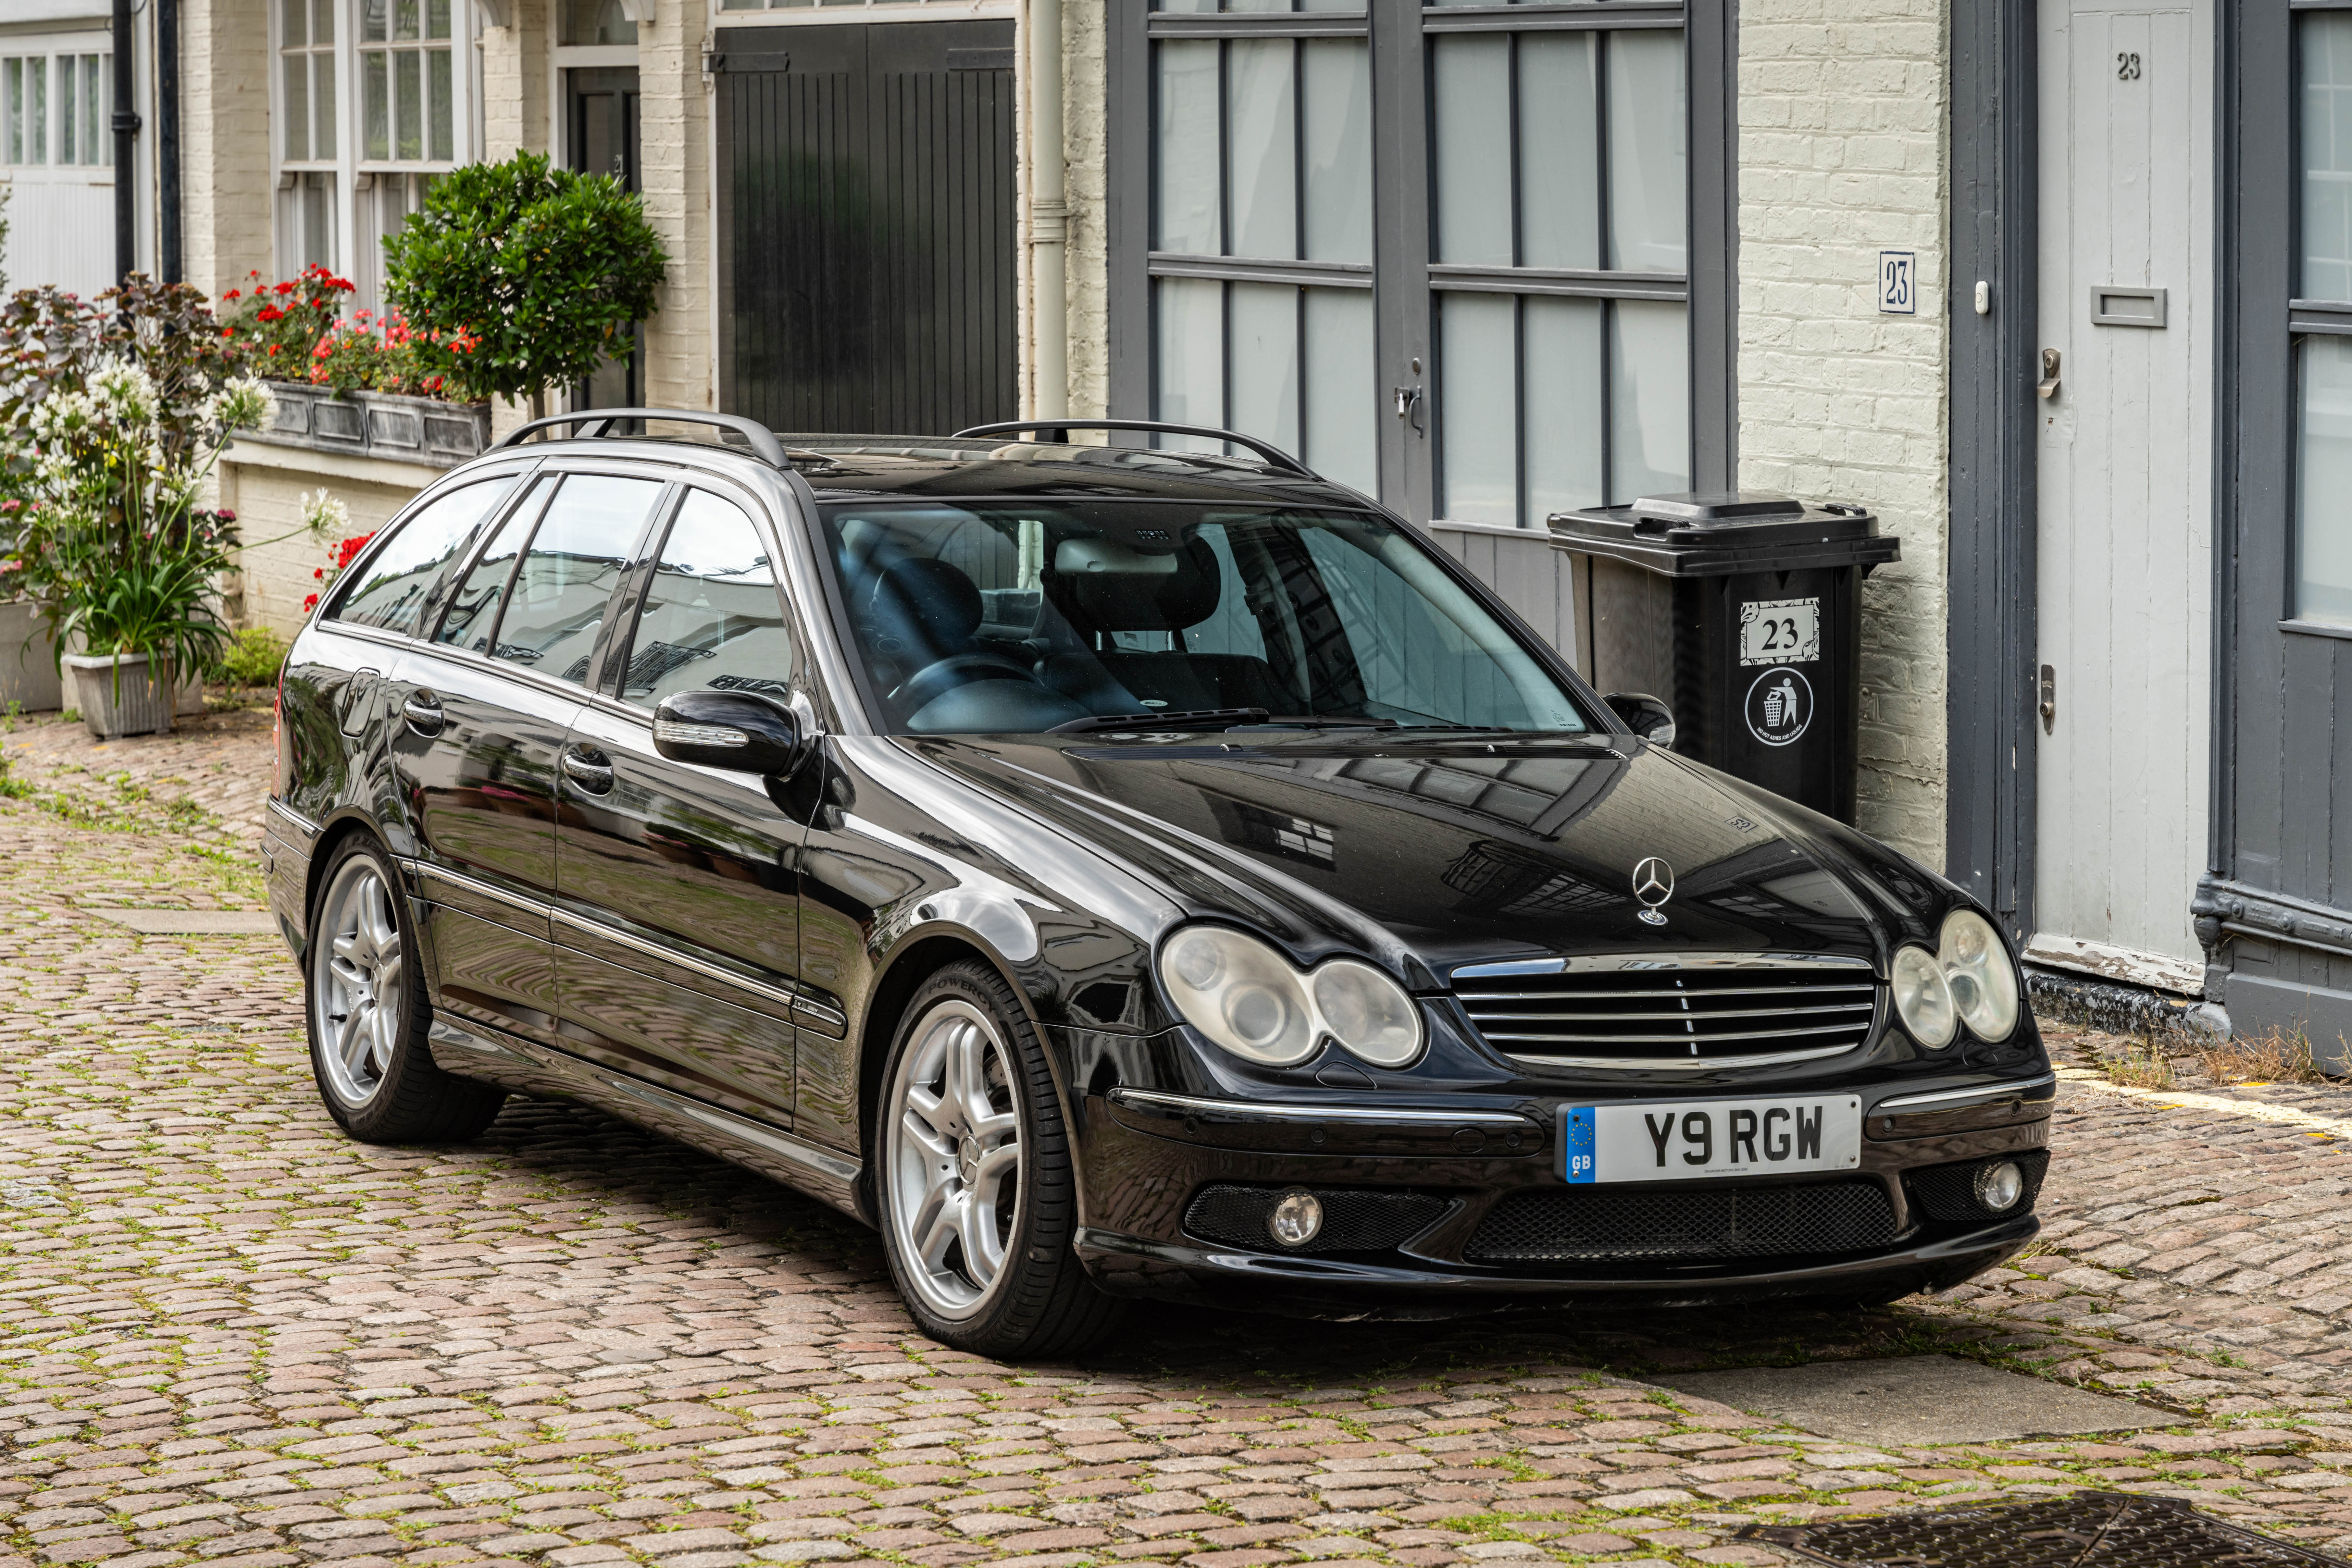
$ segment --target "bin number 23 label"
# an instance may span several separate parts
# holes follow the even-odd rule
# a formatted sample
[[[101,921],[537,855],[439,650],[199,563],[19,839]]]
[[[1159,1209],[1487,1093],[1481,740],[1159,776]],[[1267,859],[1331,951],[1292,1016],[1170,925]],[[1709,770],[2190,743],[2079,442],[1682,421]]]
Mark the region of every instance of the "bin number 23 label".
[[[1757,665],[1815,662],[1821,657],[1821,617],[1819,598],[1743,602],[1739,607],[1739,664]]]

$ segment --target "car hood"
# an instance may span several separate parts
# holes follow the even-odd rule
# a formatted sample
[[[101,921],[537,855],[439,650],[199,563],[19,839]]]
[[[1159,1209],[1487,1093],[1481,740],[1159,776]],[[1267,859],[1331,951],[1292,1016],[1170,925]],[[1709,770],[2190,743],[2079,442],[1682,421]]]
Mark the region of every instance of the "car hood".
[[[901,743],[972,785],[1016,804],[1155,884],[1194,915],[1227,916],[1268,932],[1308,964],[1332,950],[1364,950],[1440,984],[1458,964],[1580,953],[1769,951],[1856,956],[1878,964],[1938,899],[1917,868],[1839,825],[1643,742],[1507,737],[1413,741],[1324,734],[1268,740],[1180,736],[908,738]],[[1634,889],[1637,870],[1654,856],[1670,868],[1673,888],[1646,922]]]

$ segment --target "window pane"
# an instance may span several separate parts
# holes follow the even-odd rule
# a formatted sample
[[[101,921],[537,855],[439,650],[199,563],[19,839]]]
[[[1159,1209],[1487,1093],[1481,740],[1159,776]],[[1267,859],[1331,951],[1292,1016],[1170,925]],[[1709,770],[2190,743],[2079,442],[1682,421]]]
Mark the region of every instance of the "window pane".
[[[514,511],[477,559],[451,601],[435,640],[485,653],[512,570],[535,521],[554,487],[555,480],[543,478],[534,483],[532,495]]]
[[[300,175],[298,193],[304,266],[316,264],[332,269],[336,267],[335,243],[334,175],[327,172],[307,172]]]
[[[391,158],[390,101],[387,58],[384,51],[369,51],[362,55],[363,128],[362,156],[372,160],[385,160]]]
[[[283,0],[281,10],[281,46],[287,47],[300,47],[307,42],[307,24],[310,0]]]
[[[1611,373],[1611,455],[1613,503],[1629,502],[1644,496],[1686,491],[1690,485],[1687,353],[1684,305],[1678,302],[1613,301],[1614,326]]]
[[[388,30],[387,0],[361,0],[362,30],[362,42],[381,42],[386,40]]]
[[[574,474],[565,477],[517,573],[510,601],[499,624],[491,656],[528,664],[539,673],[584,684],[596,632],[646,515],[664,486],[654,480]]]
[[[425,0],[425,36],[429,39],[448,39],[451,36],[451,0]]]
[[[48,60],[46,56],[27,58],[26,68],[30,88],[27,114],[30,148],[28,162],[35,164],[47,163],[48,79]]]
[[[1232,379],[1229,427],[1266,439],[1293,454],[1299,452],[1298,289],[1289,285],[1238,282],[1230,285],[1230,350],[1236,373]]]
[[[1518,523],[1516,321],[1517,301],[1511,296],[1454,292],[1440,296],[1441,381],[1438,416],[1443,444],[1444,517],[1514,526]]]
[[[434,584],[472,540],[478,529],[513,487],[511,477],[465,486],[438,499],[403,523],[368,562],[365,577],[355,582],[331,612],[329,618],[404,632],[414,630],[415,618]]]
[[[1222,254],[1219,134],[1219,44],[1211,40],[1162,41],[1154,46],[1157,68],[1157,216],[1154,249],[1189,254]]]
[[[1296,120],[1292,41],[1287,39],[1236,40],[1228,46],[1227,141],[1230,162],[1228,187],[1233,229],[1229,249],[1233,255],[1290,258],[1297,256]]]
[[[331,45],[335,40],[336,33],[335,12],[340,0],[312,0],[312,42],[320,45]]]
[[[454,113],[451,51],[445,49],[426,51],[427,84],[428,157],[446,162],[454,158]]]
[[[1591,299],[1529,297],[1523,300],[1524,354],[1522,370],[1528,523],[1538,527],[1554,511],[1602,503],[1602,302]]]
[[[12,164],[24,163],[24,63],[21,58],[10,58],[0,62],[0,98],[5,98],[5,137],[6,161]]]
[[[394,156],[401,160],[417,160],[423,158],[421,58],[418,51],[396,51],[393,57],[396,89],[396,132]]]
[[[789,695],[796,652],[781,607],[777,580],[764,546],[751,518],[738,507],[706,491],[688,492],[647,589],[622,685],[624,699],[651,707],[678,692],[709,688],[761,691],[781,697]]]
[[[1608,38],[1610,267],[1680,273],[1685,269],[1685,118],[1682,32],[1647,29],[1611,33]]]
[[[283,60],[285,116],[283,156],[289,161],[301,161],[309,159],[309,56],[301,54],[288,54]]]
[[[1531,267],[1590,269],[1600,264],[1600,203],[1593,35],[1554,31],[1521,35],[1518,45],[1520,265]]]
[[[2352,339],[2314,334],[2303,339],[2299,400],[2295,614],[2301,619],[2352,626]]]
[[[1321,474],[1372,496],[1378,495],[1377,423],[1381,406],[1375,371],[1373,293],[1369,289],[1311,288],[1305,291],[1306,461]]]
[[[109,141],[106,109],[108,95],[104,80],[103,64],[111,57],[89,54],[82,58],[83,90],[84,162],[95,164],[108,162]]]
[[[395,41],[416,40],[420,37],[419,17],[419,0],[392,0],[392,37]]]
[[[2298,17],[2303,78],[2302,131],[2303,179],[2302,218],[2305,253],[2299,291],[2304,298],[2352,301],[2352,12],[2309,12]]]
[[[69,56],[61,57],[58,86],[60,100],[58,163],[70,166],[80,161],[78,152],[79,112],[75,58]]]
[[[313,143],[319,159],[331,159],[337,156],[336,118],[337,114],[336,78],[332,55],[321,52],[317,57],[319,63],[312,74],[315,113]]]
[[[1223,304],[1223,284],[1212,279],[1164,278],[1155,281],[1157,390],[1156,418],[1170,422],[1224,428]],[[1160,444],[1215,452],[1217,444],[1186,437],[1165,437]]]
[[[1433,38],[1438,260],[1445,263],[1508,266],[1514,263],[1512,235],[1509,57],[1511,39],[1505,34],[1440,35]]]
[[[1300,130],[1306,184],[1304,254],[1309,259],[1365,263],[1372,260],[1370,89],[1368,45],[1354,39],[1307,40],[1301,45],[1302,102]]]

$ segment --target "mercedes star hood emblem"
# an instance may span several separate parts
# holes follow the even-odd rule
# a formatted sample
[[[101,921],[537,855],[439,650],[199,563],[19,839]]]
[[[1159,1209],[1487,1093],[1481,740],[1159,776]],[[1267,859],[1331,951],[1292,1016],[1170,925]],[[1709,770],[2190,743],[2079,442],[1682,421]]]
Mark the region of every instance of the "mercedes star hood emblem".
[[[1644,859],[1636,866],[1633,877],[1633,890],[1635,897],[1644,905],[1638,916],[1643,923],[1663,926],[1667,921],[1658,909],[1671,898],[1675,884],[1674,871],[1661,857],[1652,856]]]

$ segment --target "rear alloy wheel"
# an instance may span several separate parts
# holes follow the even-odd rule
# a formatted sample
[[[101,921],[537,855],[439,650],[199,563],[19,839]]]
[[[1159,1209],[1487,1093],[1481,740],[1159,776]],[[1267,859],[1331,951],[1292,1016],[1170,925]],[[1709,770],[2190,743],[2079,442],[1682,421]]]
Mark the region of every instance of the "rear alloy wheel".
[[[887,1250],[900,1292],[929,1336],[965,1350],[998,1356],[1040,1355],[1081,1350],[1111,1326],[1118,1305],[1095,1289],[1070,1247],[1076,1221],[1071,1158],[1051,1077],[1036,1037],[1003,977],[977,964],[961,964],[932,976],[908,1005],[886,1074],[877,1180]]]
[[[408,914],[389,861],[367,840],[348,840],[328,871],[310,923],[306,973],[310,1051],[323,1102],[340,1126],[356,1138],[375,1143],[444,1142],[470,1138],[490,1124],[503,1102],[505,1092],[441,1071],[425,1045],[431,1012],[411,952]]]

